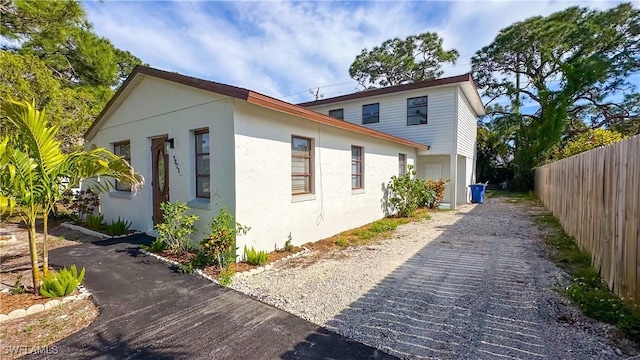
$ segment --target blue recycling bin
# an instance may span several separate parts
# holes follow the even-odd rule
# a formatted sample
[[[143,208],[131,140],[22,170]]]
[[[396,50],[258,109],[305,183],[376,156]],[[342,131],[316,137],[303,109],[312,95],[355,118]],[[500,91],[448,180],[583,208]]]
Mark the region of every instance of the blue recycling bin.
[[[468,186],[471,188],[472,202],[473,203],[477,203],[482,204],[484,199],[486,184],[474,184]]]

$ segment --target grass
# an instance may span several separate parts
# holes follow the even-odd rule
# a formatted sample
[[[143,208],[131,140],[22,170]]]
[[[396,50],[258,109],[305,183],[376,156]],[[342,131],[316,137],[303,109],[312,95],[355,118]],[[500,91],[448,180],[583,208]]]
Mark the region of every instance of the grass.
[[[566,234],[558,220],[550,212],[545,212],[539,215],[533,215],[533,220],[536,225],[545,230],[550,230],[544,239],[546,243],[552,249],[551,260],[573,277],[571,283],[564,289],[559,290],[581,310],[583,314],[597,320],[617,326],[628,338],[640,344],[640,309],[635,305],[620,298],[609,290],[596,269],[592,266],[591,255],[587,252],[579,248],[574,238]],[[537,206],[542,206],[533,193],[513,193],[497,195],[508,197],[507,201],[515,203],[530,202]]]
[[[420,209],[415,211],[411,217],[404,218],[396,217],[388,217],[374,222],[361,227],[343,232],[326,240],[340,247],[359,246],[377,242],[379,240],[387,238],[392,231],[396,230],[399,225],[405,224],[416,221],[429,220],[431,219],[430,209]]]

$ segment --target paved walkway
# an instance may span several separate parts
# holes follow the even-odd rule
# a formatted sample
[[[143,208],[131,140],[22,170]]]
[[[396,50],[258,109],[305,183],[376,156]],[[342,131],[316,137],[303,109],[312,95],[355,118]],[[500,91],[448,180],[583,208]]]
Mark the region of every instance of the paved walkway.
[[[388,359],[392,357],[379,351],[320,328],[318,326],[229,289],[223,288],[197,276],[175,273],[167,265],[139,252],[135,245],[107,240],[54,250],[50,252],[51,263],[55,266],[77,265],[87,267],[85,286],[92,292],[101,312],[96,321],[87,328],[57,343],[59,352],[55,358],[74,359],[96,358],[101,359],[277,359]],[[128,238],[129,242],[144,242],[149,240],[143,235]]]

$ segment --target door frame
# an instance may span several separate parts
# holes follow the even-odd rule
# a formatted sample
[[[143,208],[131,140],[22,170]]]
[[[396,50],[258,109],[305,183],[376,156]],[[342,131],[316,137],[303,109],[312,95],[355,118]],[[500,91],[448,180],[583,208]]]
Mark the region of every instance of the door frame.
[[[169,177],[170,179],[169,166],[169,155],[165,146],[165,142],[168,138],[167,134],[163,135],[150,138],[150,145],[149,149],[150,154],[151,174],[151,219],[152,228],[158,223],[162,221],[162,216],[159,207],[161,202],[170,201],[170,184]],[[161,145],[164,157],[164,180],[163,193],[159,195],[164,195],[163,201],[158,201],[159,197],[158,198],[156,191],[158,187],[157,166],[158,166],[156,157],[157,151]]]

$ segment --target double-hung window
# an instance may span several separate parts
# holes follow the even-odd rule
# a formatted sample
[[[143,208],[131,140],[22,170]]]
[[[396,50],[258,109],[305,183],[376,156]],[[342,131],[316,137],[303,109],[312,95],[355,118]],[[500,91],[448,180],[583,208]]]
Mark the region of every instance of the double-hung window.
[[[292,195],[309,194],[313,192],[313,168],[312,145],[312,139],[298,136],[292,136],[291,145],[291,179]]]
[[[363,105],[362,112],[362,123],[365,124],[375,123],[379,123],[379,103],[373,103],[375,104],[371,104]]]
[[[352,189],[364,189],[363,176],[363,164],[364,166],[363,157],[363,148],[358,146],[351,146],[351,171],[352,175],[351,177]]]
[[[126,141],[118,142],[113,144],[114,154],[123,157],[130,164],[130,141]],[[131,184],[121,182],[116,180],[115,185],[115,190],[120,191],[131,192]]]
[[[337,109],[329,110],[329,116],[340,120],[344,120],[344,109],[340,108],[342,109]]]
[[[203,130],[198,130],[194,132],[195,142],[195,174],[196,196],[198,198],[210,199],[210,138],[208,129]]]
[[[427,95],[422,97],[418,97],[412,98],[407,99],[407,125],[414,125],[427,124]]]
[[[406,159],[406,154],[399,154],[399,176],[403,177],[406,173],[407,166]]]

